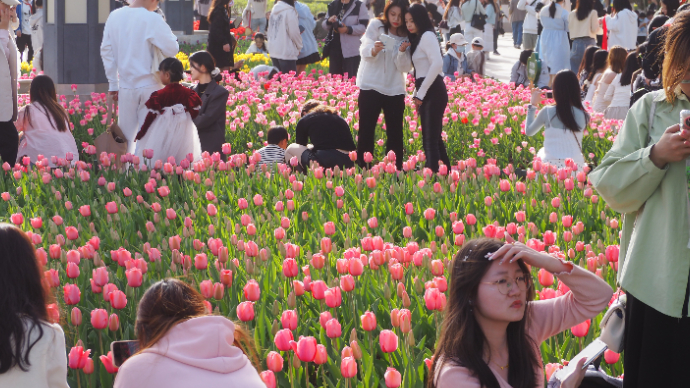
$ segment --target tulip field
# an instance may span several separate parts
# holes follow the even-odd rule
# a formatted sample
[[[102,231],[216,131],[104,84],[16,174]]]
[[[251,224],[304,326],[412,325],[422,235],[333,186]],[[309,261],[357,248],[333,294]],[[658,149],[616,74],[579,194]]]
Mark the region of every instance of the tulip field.
[[[89,101],[60,97],[70,114],[80,151],[79,163],[56,157],[59,168],[49,168],[45,159],[12,167],[6,163],[0,173],[0,220],[18,225],[30,235],[43,265],[53,299],[49,309],[52,319],[61,324],[66,334],[70,387],[112,387],[116,372],[109,349],[110,341],[136,338],[133,330],[138,301],[150,284],[170,276],[189,282],[205,296],[209,312],[229,317],[249,329],[259,350],[261,375],[268,387],[424,387],[447,300],[450,260],[464,242],[480,235],[503,239],[506,233],[536,249],[564,255],[614,285],[618,263],[618,217],[588,184],[585,165],[559,169],[533,159],[544,136],[527,137],[521,133],[530,91],[489,80],[448,82],[450,102],[446,111],[444,137],[453,166],[443,166],[436,176],[424,167],[418,119],[408,99],[405,121],[406,152],[402,171],[395,171],[395,154],[385,154],[385,123],[378,130],[373,169],[324,170],[316,165],[305,174],[294,173],[289,165],[257,166],[256,150],[263,146],[269,125],[284,125],[293,137],[300,106],[312,97],[337,107],[357,135],[358,126],[357,89],[353,81],[316,72],[298,77],[286,75],[262,84],[243,74],[242,81],[228,81],[227,135],[222,155],[205,155],[201,161],[146,159],[97,155],[92,141],[106,128],[103,96],[93,95]],[[549,374],[562,359],[569,359],[599,334],[598,316],[542,343],[542,356]],[[610,147],[618,123],[594,116],[583,145],[585,156],[595,164]],[[533,270],[539,299],[561,296],[569,290],[550,273]],[[622,357],[607,351],[603,368],[615,376],[622,374]]]

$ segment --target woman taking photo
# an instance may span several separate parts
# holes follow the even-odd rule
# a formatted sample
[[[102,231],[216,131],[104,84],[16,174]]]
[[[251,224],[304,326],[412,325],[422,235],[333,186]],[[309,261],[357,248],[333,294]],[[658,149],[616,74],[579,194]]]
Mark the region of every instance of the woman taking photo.
[[[205,308],[203,296],[185,282],[175,279],[165,279],[155,283],[145,292],[138,305],[135,326],[139,350],[120,367],[114,382],[114,388],[132,388],[157,386],[166,387],[188,387],[195,386],[264,388],[265,386],[253,364],[258,364],[258,358],[250,335],[225,317],[209,315]]]
[[[225,141],[225,133],[226,109],[229,91],[216,83],[223,78],[215,66],[213,57],[207,52],[199,51],[189,56],[189,63],[192,80],[198,82],[192,89],[200,97],[202,104],[198,114],[193,120],[198,132],[202,152],[206,151],[212,154],[217,152],[222,154],[222,145]]]
[[[539,52],[543,62],[542,66],[547,66],[552,82],[556,74],[562,70],[570,69],[569,56],[568,25],[568,17],[569,13],[563,8],[564,0],[552,1],[548,7],[543,7],[539,14],[543,30],[541,35]]]
[[[556,75],[553,84],[553,96],[556,104],[544,107],[535,118],[537,107],[541,102],[541,90],[535,88],[532,92],[531,102],[528,108],[525,129],[527,136],[534,136],[540,129],[544,127],[544,144],[537,155],[542,161],[562,168],[566,168],[566,159],[571,159],[579,166],[584,166],[585,162],[582,150],[583,132],[587,125],[589,118],[584,108],[580,97],[578,81],[574,73],[569,70],[563,70]]]
[[[651,92],[645,95],[631,107],[624,124],[611,149],[589,177],[596,190],[612,209],[623,214],[618,281],[627,294],[625,333],[624,384],[625,388],[660,387],[679,387],[687,384],[687,374],[668,372],[685,369],[690,362],[690,318],[688,312],[690,289],[690,262],[688,204],[688,182],[685,162],[690,155],[689,126],[679,127],[678,120],[681,110],[690,110],[690,65],[690,12],[680,12],[666,32],[663,68],[663,90]]]
[[[578,0],[576,9],[571,12],[568,17],[568,26],[570,38],[573,42],[570,52],[570,69],[574,72],[579,75],[579,70],[585,51],[588,47],[596,45],[596,35],[599,29],[598,15],[596,10],[593,9],[593,1],[599,0]]]
[[[299,16],[295,7],[295,0],[278,0],[273,7],[268,30],[268,37],[271,47],[271,59],[274,67],[278,68],[282,73],[286,73],[297,70],[296,63],[303,44],[299,26]]]
[[[426,156],[426,166],[436,173],[439,169],[439,162],[443,162],[449,169],[451,165],[442,137],[443,117],[448,101],[447,91],[441,75],[443,66],[443,61],[438,41],[431,23],[424,6],[420,4],[413,4],[405,15],[405,23],[410,35],[410,42],[403,42],[402,47],[407,50],[408,46],[415,71],[415,92],[413,96],[413,101],[420,117],[420,123],[422,127],[423,148]]]
[[[609,105],[611,101],[606,97],[608,88],[610,87],[616,75],[620,74],[623,70],[628,53],[623,47],[615,46],[609,51],[606,70],[603,74],[599,82],[593,97],[592,104],[594,111],[603,113]]]
[[[457,388],[482,387],[492,388],[529,387],[542,387],[544,374],[540,349],[542,342],[600,313],[607,305],[613,293],[609,285],[592,273],[571,262],[556,258],[544,252],[538,252],[520,243],[505,243],[492,239],[482,238],[469,241],[454,257],[451,267],[449,295],[441,334],[431,368],[431,388]],[[541,268],[553,274],[570,289],[565,295],[551,299],[534,301],[535,292],[529,268]],[[584,376],[584,369],[564,381],[561,387],[576,388]]]
[[[361,38],[365,33],[369,19],[367,10],[360,0],[335,0],[328,4],[328,10],[326,18],[322,23],[322,27],[333,31],[330,46],[329,71],[332,74],[345,75],[346,72],[349,77],[356,77],[361,58],[360,53]]]
[[[208,39],[207,51],[212,55],[221,71],[235,72],[242,67],[243,63],[241,61],[235,64],[233,55],[237,42],[230,30],[232,27],[230,21],[231,10],[229,4],[231,0],[214,0],[209,10],[208,22],[210,23]]]
[[[612,47],[617,45],[629,50],[635,49],[637,42],[638,17],[632,10],[629,0],[613,0],[612,7],[612,11],[610,15],[605,16],[606,25],[608,33],[607,38],[608,46]]]
[[[0,301],[0,386],[6,387],[67,388],[67,362],[64,333],[59,323],[50,323],[46,307],[50,293],[45,287],[42,266],[38,260],[31,240],[18,228],[9,224],[0,223],[0,292],[3,296]]]
[[[374,153],[374,139],[379,115],[383,109],[385,119],[387,140],[386,145],[386,153],[392,150],[396,156],[395,164],[398,170],[402,169],[404,158],[403,120],[406,91],[406,73],[411,70],[411,59],[401,44],[407,37],[407,31],[403,22],[403,16],[406,10],[406,2],[395,0],[387,3],[381,17],[371,21],[362,40],[360,51],[362,59],[358,72],[356,84],[360,89],[358,100],[360,118],[357,149],[358,165],[365,168],[364,156],[365,152]],[[394,38],[394,46],[386,48],[382,40]]]

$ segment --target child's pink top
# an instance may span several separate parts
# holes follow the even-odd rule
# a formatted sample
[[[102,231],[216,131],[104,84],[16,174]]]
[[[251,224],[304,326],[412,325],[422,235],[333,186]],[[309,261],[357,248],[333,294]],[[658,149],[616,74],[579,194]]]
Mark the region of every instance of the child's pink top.
[[[570,273],[557,274],[558,278],[571,289],[564,295],[556,298],[531,302],[531,312],[527,324],[528,335],[534,340],[536,346],[535,350],[540,359],[541,352],[539,347],[544,340],[587,320],[594,317],[606,308],[613,294],[613,290],[608,284],[592,273],[575,265]],[[479,381],[467,368],[446,363],[438,373],[437,388],[481,388]],[[512,388],[510,384],[499,375],[492,365],[489,365],[501,388]],[[544,375],[543,364],[534,370],[538,378],[536,387],[544,387]]]
[[[19,146],[18,153],[18,160],[20,163],[23,156],[29,156],[32,163],[38,162],[38,155],[42,155],[50,161],[52,156],[62,159],[66,159],[67,153],[71,153],[73,158],[71,163],[76,163],[79,159],[79,155],[76,142],[70,129],[69,122],[66,122],[67,131],[63,132],[58,131],[53,118],[48,116],[50,114],[45,107],[38,103],[33,103],[24,107],[19,111],[15,125],[18,131],[24,131],[25,141]],[[31,125],[26,118],[26,108],[30,109]],[[51,161],[49,166],[54,167],[57,165]]]

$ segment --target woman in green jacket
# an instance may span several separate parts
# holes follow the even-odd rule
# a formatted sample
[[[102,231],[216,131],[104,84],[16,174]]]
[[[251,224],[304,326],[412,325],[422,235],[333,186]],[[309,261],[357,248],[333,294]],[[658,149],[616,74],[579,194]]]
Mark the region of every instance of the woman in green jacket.
[[[688,313],[690,286],[690,204],[688,197],[690,170],[690,127],[681,128],[679,124],[679,112],[690,108],[690,12],[679,13],[667,32],[663,68],[663,90],[647,94],[632,107],[616,140],[599,167],[590,174],[591,182],[612,209],[624,214],[619,267],[619,283],[627,293],[624,370],[624,388],[685,386],[687,382],[686,374],[681,372],[690,364],[690,320]]]

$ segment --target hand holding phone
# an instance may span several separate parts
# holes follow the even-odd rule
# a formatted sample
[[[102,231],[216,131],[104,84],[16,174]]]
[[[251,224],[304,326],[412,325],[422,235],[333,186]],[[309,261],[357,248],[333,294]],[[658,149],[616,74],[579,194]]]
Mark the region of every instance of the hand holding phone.
[[[680,113],[680,128],[681,130],[677,133],[686,140],[690,140],[690,110],[682,110]]]
[[[563,383],[567,381],[571,381],[581,374],[584,376],[584,369],[602,355],[608,347],[604,342],[597,338],[578,354],[572,360],[567,366],[555,373],[556,378]],[[580,385],[573,385],[574,388]],[[575,375],[575,377],[571,377],[571,375]],[[586,360],[583,363],[582,359]]]

